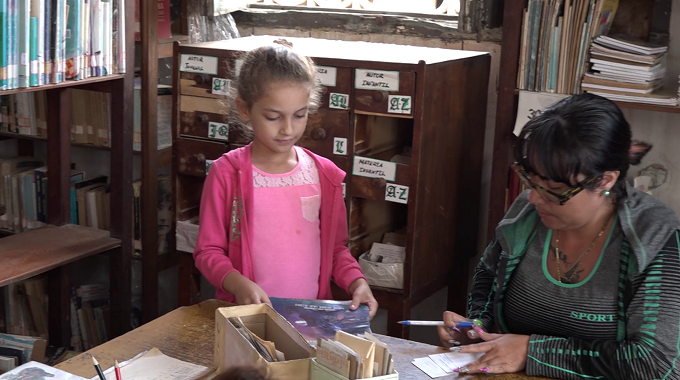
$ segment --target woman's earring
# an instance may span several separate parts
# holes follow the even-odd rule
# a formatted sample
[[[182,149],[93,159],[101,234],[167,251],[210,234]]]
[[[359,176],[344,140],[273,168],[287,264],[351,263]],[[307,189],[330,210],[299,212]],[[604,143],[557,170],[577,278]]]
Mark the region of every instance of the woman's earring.
[[[605,197],[609,197],[611,194],[610,190],[605,190],[604,189],[603,194]]]

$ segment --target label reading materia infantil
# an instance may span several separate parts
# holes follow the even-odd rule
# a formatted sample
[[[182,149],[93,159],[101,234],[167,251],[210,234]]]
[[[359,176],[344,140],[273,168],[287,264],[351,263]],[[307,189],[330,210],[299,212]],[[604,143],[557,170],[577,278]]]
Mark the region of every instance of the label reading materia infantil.
[[[337,78],[337,68],[333,67],[323,66],[317,66],[317,77],[321,85],[331,87],[335,87]]]
[[[216,57],[197,55],[181,54],[180,61],[180,71],[217,75],[218,58]]]
[[[355,89],[374,90],[395,91],[399,91],[399,72],[393,71],[365,70],[367,69],[355,69]]]
[[[382,178],[390,181],[394,181],[396,177],[396,163],[358,156],[354,156],[353,173],[354,175],[372,178]]]

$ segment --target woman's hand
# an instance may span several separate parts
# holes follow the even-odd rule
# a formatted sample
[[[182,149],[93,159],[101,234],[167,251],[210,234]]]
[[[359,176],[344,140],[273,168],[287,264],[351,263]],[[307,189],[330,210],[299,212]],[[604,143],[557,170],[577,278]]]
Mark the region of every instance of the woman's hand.
[[[463,317],[460,315],[446,310],[443,315],[443,320],[446,326],[438,326],[438,332],[441,342],[444,347],[450,347],[456,345],[466,345],[480,341],[479,340],[479,333],[470,328],[466,328],[458,329],[454,327],[456,323],[466,321],[471,323],[471,320]]]
[[[261,287],[246,277],[235,271],[233,271],[227,275],[223,281],[223,288],[228,292],[232,293],[236,298],[237,304],[242,305],[266,303],[271,306],[271,302],[266,293]]]
[[[372,319],[375,315],[378,308],[378,304],[373,295],[369,285],[365,279],[360,278],[353,281],[350,285],[348,289],[349,292],[352,297],[352,302],[349,310],[356,310],[360,304],[366,304],[369,308],[369,318]]]
[[[462,373],[484,373],[493,374],[518,372],[524,370],[526,366],[528,348],[530,336],[526,335],[504,334],[493,334],[482,332],[478,334],[484,341],[484,342],[463,347],[456,347],[451,350],[455,352],[472,353],[484,353],[484,355],[477,361],[458,369],[457,372]]]

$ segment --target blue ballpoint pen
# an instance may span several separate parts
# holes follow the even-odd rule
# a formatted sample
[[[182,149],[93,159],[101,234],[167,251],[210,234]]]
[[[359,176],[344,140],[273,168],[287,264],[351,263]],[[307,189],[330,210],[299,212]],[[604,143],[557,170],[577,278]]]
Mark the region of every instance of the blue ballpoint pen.
[[[409,320],[404,321],[400,321],[397,323],[410,326],[443,326],[445,325],[443,321],[431,321]],[[456,328],[471,328],[475,326],[482,328],[483,326],[480,320],[476,319],[472,321],[467,321],[457,322],[455,325]]]

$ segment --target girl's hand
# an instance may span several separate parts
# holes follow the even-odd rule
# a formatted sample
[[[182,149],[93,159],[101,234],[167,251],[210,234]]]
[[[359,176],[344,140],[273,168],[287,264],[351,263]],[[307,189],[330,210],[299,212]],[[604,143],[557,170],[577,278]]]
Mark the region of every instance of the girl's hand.
[[[378,304],[373,295],[369,285],[365,279],[361,278],[355,280],[350,284],[349,288],[349,292],[352,297],[352,303],[349,310],[356,310],[360,304],[367,304],[369,308],[369,318],[372,319],[375,315],[377,311]]]
[[[466,345],[480,341],[479,340],[479,333],[470,328],[464,328],[460,329],[454,328],[455,323],[467,321],[470,322],[471,320],[463,317],[460,315],[446,310],[443,315],[443,321],[446,326],[438,326],[438,332],[441,342],[444,347],[450,347],[456,345]]]
[[[484,373],[493,374],[518,372],[524,370],[526,366],[528,348],[530,336],[526,335],[504,334],[493,334],[482,332],[478,334],[485,341],[482,343],[474,344],[463,347],[457,347],[452,349],[452,351],[467,353],[482,353],[486,354],[477,361],[458,369],[458,373]]]
[[[241,305],[267,303],[271,306],[271,302],[263,289],[258,285],[249,279],[234,270],[226,276],[223,282],[223,288],[228,292],[229,292],[235,295],[237,304]]]

